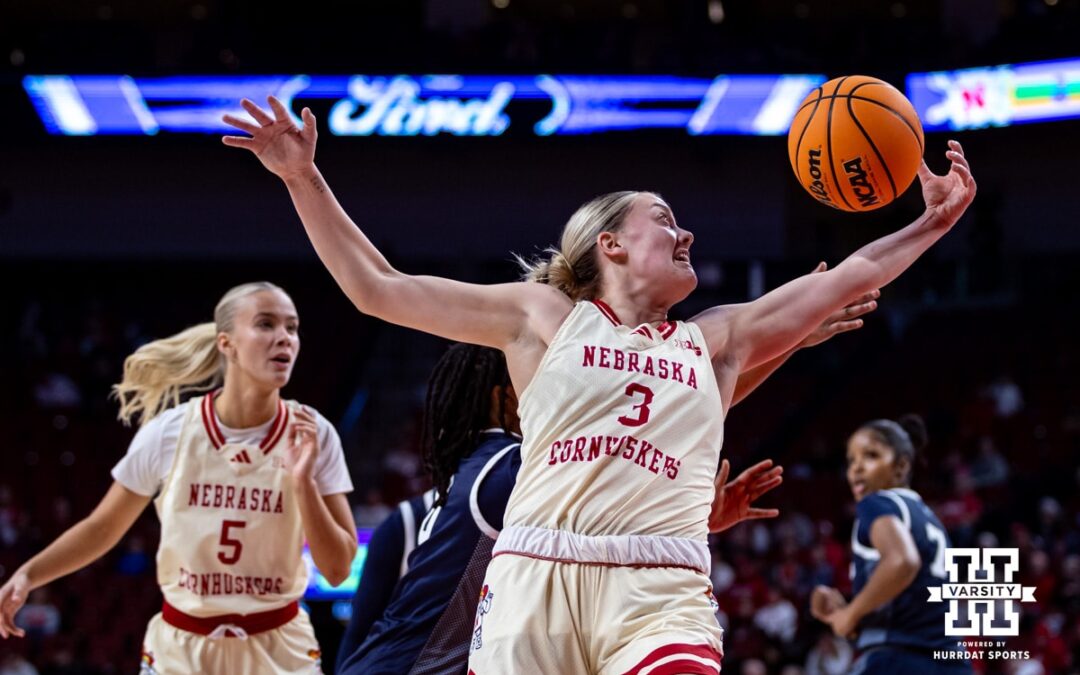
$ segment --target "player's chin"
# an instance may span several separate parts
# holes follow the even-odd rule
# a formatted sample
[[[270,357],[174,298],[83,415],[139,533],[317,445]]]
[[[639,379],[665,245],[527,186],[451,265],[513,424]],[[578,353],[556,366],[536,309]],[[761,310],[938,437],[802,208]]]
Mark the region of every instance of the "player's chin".
[[[287,385],[291,377],[291,368],[287,370],[277,370],[267,373],[263,379],[265,384],[274,388],[281,388]]]

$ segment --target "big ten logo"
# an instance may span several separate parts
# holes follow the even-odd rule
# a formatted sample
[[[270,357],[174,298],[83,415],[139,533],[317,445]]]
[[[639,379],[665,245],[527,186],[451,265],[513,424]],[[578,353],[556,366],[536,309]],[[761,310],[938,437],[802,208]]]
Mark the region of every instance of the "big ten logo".
[[[822,152],[819,146],[817,149],[808,149],[808,170],[812,180],[809,189],[814,196],[820,201],[827,204],[832,205],[832,201],[829,196],[824,181],[824,174],[821,167],[821,158]]]
[[[1034,587],[1023,587],[1013,580],[1019,568],[1019,549],[993,548],[950,548],[945,550],[945,563],[949,583],[929,588],[931,602],[949,602],[945,625],[945,636],[1017,636],[1019,632],[1019,608],[1016,602],[1034,602]]]

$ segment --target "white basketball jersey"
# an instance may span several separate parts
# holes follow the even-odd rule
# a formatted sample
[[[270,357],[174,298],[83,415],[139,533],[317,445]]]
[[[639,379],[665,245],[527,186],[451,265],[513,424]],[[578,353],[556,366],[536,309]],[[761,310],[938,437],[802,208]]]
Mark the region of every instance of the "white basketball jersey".
[[[282,401],[265,439],[258,445],[237,445],[226,443],[213,412],[212,395],[192,399],[181,430],[172,468],[154,502],[161,522],[161,540],[157,556],[158,581],[167,602],[183,612],[197,617],[260,612],[279,608],[300,597],[307,586],[307,572],[301,556],[304,537],[300,512],[285,465],[285,432],[296,403]]]
[[[634,328],[621,325],[611,308],[598,301],[578,302],[554,336],[529,386],[520,396],[519,412],[523,429],[522,464],[506,511],[506,524],[564,530],[586,535],[661,535],[705,540],[722,440],[723,418],[721,400],[707,348],[700,330],[694,323],[671,322]]]

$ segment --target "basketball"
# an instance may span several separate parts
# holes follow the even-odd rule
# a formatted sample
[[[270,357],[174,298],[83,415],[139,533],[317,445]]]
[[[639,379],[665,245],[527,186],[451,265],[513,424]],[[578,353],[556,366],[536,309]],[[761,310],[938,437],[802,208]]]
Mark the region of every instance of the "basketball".
[[[836,78],[827,82],[810,93],[797,109],[788,136],[789,159],[798,181],[818,201],[843,211],[858,212],[874,210],[891,202],[906,190],[916,176],[923,153],[924,142],[922,126],[913,106],[902,93],[890,84],[872,77],[855,75]]]

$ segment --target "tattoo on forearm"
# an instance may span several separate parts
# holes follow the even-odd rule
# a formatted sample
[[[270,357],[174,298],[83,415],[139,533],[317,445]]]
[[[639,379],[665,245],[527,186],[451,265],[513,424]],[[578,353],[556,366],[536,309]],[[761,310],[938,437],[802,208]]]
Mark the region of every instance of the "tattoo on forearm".
[[[314,188],[321,194],[326,192],[326,186],[320,176],[316,176],[311,178],[311,183]]]

